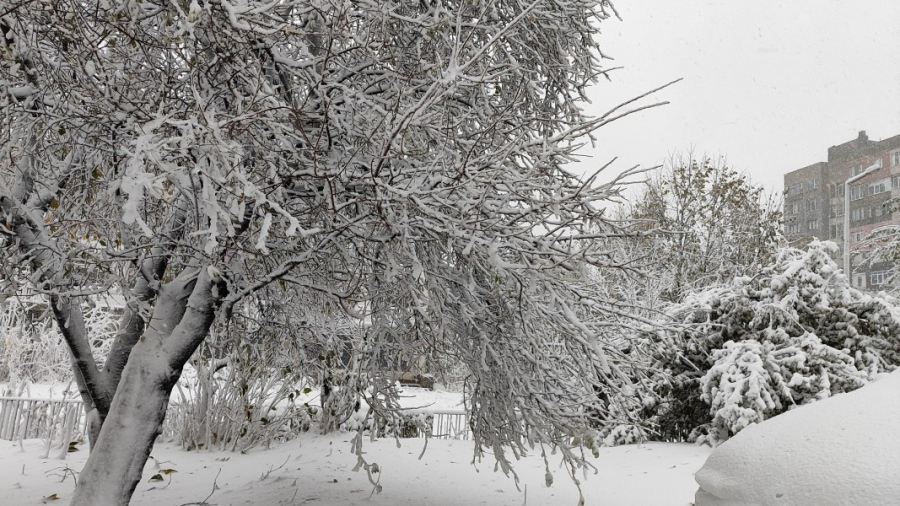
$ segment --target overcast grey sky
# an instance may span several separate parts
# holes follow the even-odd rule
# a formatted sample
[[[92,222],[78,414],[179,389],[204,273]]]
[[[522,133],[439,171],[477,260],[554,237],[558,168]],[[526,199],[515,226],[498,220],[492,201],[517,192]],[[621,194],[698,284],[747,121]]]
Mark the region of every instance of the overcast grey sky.
[[[611,74],[612,82],[602,80],[592,91],[588,112],[596,116],[624,100],[680,77],[685,79],[655,96],[671,104],[623,119],[598,130],[598,147],[582,150],[593,157],[579,164],[585,170],[617,157],[616,172],[635,165],[651,166],[662,163],[672,151],[694,148],[695,152],[726,156],[730,165],[750,174],[754,182],[781,192],[783,173],[826,159],[827,147],[854,139],[859,130],[866,130],[871,140],[878,140],[900,134],[900,0],[760,0],[739,2],[731,0],[620,0],[615,3],[623,21],[610,20],[601,24],[603,50],[615,59],[606,65],[626,67]]]

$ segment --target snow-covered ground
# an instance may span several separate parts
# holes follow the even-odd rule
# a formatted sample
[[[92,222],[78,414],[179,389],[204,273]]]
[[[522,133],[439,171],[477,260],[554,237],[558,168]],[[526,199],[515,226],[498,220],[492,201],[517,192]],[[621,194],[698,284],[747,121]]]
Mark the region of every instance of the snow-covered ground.
[[[351,433],[324,435],[309,433],[272,449],[255,449],[245,454],[228,452],[186,451],[173,444],[157,443],[131,504],[148,506],[198,504],[205,500],[218,506],[239,505],[415,505],[446,506],[459,504],[530,505],[578,504],[578,491],[557,458],[551,455],[552,487],[545,486],[545,469],[539,451],[515,463],[514,468],[520,479],[518,490],[514,480],[495,470],[491,454],[473,465],[473,441],[430,439],[420,461],[425,439],[396,439],[364,440],[365,460],[378,464],[381,493],[375,493],[365,471],[353,472],[358,460],[351,450]],[[697,486],[692,476],[709,455],[709,448],[686,444],[652,443],[601,449],[599,458],[590,460],[600,472],[579,475],[587,504],[684,506],[691,503]],[[42,440],[27,440],[22,443],[0,440],[0,504],[21,505],[48,503],[57,499],[63,504],[67,503],[88,453],[85,444],[59,461],[57,448],[47,453]],[[437,411],[463,411],[461,393],[402,387],[399,402],[404,408]],[[37,398],[62,399],[66,385],[33,384],[12,389],[0,383],[0,393]],[[309,392],[310,402],[316,404],[315,392]],[[150,481],[158,473],[164,481]],[[78,395],[71,391],[64,395],[69,398]]]
[[[517,490],[513,480],[494,470],[492,457],[472,466],[472,441],[431,439],[421,460],[423,439],[402,439],[400,448],[393,438],[364,443],[365,460],[379,465],[381,473],[374,475],[384,489],[376,495],[364,471],[354,472],[357,460],[350,450],[350,434],[306,435],[275,448],[254,450],[246,454],[223,452],[188,452],[169,444],[158,444],[154,451],[131,503],[136,506],[182,505],[208,502],[217,506],[260,505],[414,505],[445,506],[465,504],[506,505],[577,505],[578,492],[561,468],[550,467],[556,478],[551,488],[544,485],[544,467],[539,455],[532,455],[516,463],[521,490]],[[687,444],[654,443],[603,449],[594,462],[600,472],[582,480],[587,505],[665,505],[684,506],[692,502],[696,486],[693,475],[707,457],[710,449]],[[16,442],[0,441],[0,504],[19,505],[39,504],[58,498],[63,505],[71,497],[77,474],[87,456],[86,448],[69,454],[65,460],[41,459],[43,444],[40,440],[27,440],[21,448]],[[158,473],[165,481],[148,481]]]
[[[20,382],[14,383],[4,382],[0,382],[0,396],[21,397],[28,398],[60,400],[61,399],[80,399],[77,387],[74,383],[40,383]]]

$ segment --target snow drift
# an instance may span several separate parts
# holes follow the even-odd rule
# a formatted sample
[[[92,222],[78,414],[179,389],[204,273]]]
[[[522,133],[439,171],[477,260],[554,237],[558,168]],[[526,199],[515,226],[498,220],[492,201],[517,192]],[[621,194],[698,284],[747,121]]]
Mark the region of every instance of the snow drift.
[[[895,424],[900,417],[900,373],[884,374],[880,380],[861,389],[796,409],[757,425],[752,425],[714,450],[695,478],[700,486],[695,498],[695,506],[790,505],[861,505],[896,504],[900,497],[900,434]]]

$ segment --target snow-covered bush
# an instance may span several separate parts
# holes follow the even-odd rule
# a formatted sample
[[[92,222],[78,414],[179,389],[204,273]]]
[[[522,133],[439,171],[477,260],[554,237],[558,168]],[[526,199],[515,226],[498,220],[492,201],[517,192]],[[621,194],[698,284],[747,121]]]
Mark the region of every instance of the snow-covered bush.
[[[797,406],[859,388],[882,372],[894,370],[900,363],[900,315],[895,300],[886,296],[866,294],[852,287],[830,256],[837,248],[831,242],[813,242],[805,252],[790,247],[780,250],[776,260],[753,277],[738,277],[732,283],[693,293],[668,313],[674,323],[666,330],[645,334],[646,344],[655,351],[656,369],[660,371],[652,390],[658,401],[648,413],[663,439],[689,439],[715,444],[747,427]]]
[[[191,359],[175,389],[167,417],[165,434],[190,449],[217,448],[242,451],[258,445],[291,439],[316,424],[324,431],[336,429],[351,416],[370,380],[360,370],[357,358],[363,327],[358,320],[331,308],[317,295],[293,289],[272,288],[264,290],[259,298],[245,301],[236,309],[227,325],[219,323]]]
[[[50,310],[44,297],[27,290],[22,294],[8,298],[0,304],[0,373],[0,381],[50,382],[54,383],[72,381],[71,355],[62,340],[55,322],[45,317]],[[108,352],[116,327],[116,321],[119,304],[116,294],[105,296],[91,296],[81,305],[85,327],[90,330],[96,360],[102,363],[101,357]]]
[[[607,431],[603,441],[603,446],[615,446],[629,444],[635,444],[648,440],[648,434],[646,430],[639,425],[633,424],[620,424]]]
[[[218,449],[236,451],[245,451],[253,447],[292,439],[302,432],[310,430],[318,410],[307,403],[308,394],[312,392],[291,369],[272,367],[270,362],[257,362],[234,360],[235,354],[220,363],[229,364],[220,369],[206,362],[186,370],[170,403],[164,430],[164,435],[179,442],[185,449]]]
[[[645,410],[647,405],[653,403],[655,399],[652,395],[648,395],[648,388],[644,386],[623,385],[614,391],[603,391],[598,395],[604,402],[605,409],[595,414],[598,431],[597,437],[602,446],[613,446],[638,443],[651,439],[648,428],[641,423],[641,413]],[[638,371],[633,371],[630,375],[636,379],[641,378]],[[635,357],[637,364],[639,359]]]
[[[432,432],[434,415],[430,413],[417,411],[405,412],[398,410],[380,410],[374,414],[367,403],[360,403],[341,426],[342,430],[351,432],[360,431],[368,433],[374,437],[381,438],[385,437],[414,438],[423,435],[430,436]]]

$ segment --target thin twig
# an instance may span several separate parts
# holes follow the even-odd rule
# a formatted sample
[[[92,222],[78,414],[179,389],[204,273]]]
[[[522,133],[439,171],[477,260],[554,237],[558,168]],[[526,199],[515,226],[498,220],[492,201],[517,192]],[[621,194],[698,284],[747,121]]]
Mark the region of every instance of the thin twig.
[[[279,467],[275,468],[270,467],[268,471],[263,473],[259,481],[263,481],[268,478],[271,473],[284,467],[287,463],[290,458],[289,454],[284,463],[282,463]]]
[[[195,502],[185,503],[179,506],[207,506],[211,504],[208,501],[212,496],[218,488],[217,485],[217,480],[222,470],[220,467],[214,479],[212,489],[210,493],[204,500],[199,502]]]

